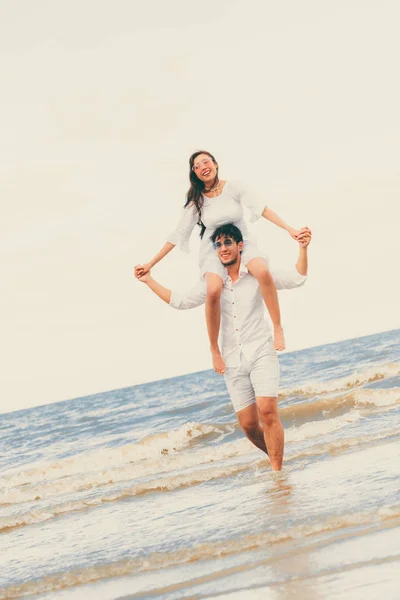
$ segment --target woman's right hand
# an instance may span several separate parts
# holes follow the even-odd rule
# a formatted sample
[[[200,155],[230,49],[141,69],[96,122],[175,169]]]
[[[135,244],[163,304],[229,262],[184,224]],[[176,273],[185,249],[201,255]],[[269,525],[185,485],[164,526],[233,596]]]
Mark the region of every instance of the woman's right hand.
[[[142,265],[136,265],[134,269],[135,277],[139,278],[146,274],[150,271],[151,267],[151,265],[150,263],[146,263]]]

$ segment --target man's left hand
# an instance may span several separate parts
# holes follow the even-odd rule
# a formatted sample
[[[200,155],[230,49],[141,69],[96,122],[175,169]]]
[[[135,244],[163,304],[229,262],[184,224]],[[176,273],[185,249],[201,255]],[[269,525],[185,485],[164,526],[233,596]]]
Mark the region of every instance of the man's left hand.
[[[307,248],[310,243],[312,238],[312,234],[311,230],[307,227],[303,227],[300,231],[298,235],[297,240],[301,247],[305,248],[306,246]]]
[[[150,281],[151,277],[151,275],[150,271],[141,276],[139,276],[135,274],[136,278],[141,282],[145,283],[146,284]]]

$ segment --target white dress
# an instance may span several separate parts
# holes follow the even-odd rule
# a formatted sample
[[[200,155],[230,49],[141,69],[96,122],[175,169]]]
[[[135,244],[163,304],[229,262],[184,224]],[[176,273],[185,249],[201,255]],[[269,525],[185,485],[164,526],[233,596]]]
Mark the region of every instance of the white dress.
[[[208,272],[219,274],[224,281],[226,277],[226,272],[219,260],[214,249],[210,238],[216,228],[227,223],[231,223],[237,226],[242,234],[244,244],[242,254],[242,260],[245,265],[253,258],[261,256],[255,242],[249,235],[246,224],[243,218],[243,206],[249,207],[251,214],[250,222],[255,221],[261,217],[266,204],[261,202],[240,184],[227,181],[220,195],[213,198],[204,197],[204,202],[201,212],[201,219],[206,228],[200,245],[199,262],[200,271],[202,276]],[[184,209],[176,230],[168,236],[167,241],[180,247],[182,251],[189,252],[189,238],[198,221],[198,212],[194,205],[189,205]]]

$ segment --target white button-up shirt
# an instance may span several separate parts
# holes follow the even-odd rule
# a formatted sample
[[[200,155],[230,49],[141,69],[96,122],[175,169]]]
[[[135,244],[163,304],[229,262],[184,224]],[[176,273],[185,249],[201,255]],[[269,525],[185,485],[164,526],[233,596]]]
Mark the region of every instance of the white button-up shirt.
[[[233,282],[229,276],[223,287],[221,298],[221,325],[220,329],[221,351],[226,367],[238,367],[241,363],[240,359],[242,354],[250,364],[261,354],[264,346],[273,339],[269,323],[265,317],[265,307],[263,297],[257,280],[249,274],[245,266],[241,264],[238,281]],[[170,301],[170,307],[183,310],[194,308],[205,303],[206,295],[206,281],[202,278],[196,286],[189,291],[182,294],[172,291]],[[287,289],[299,287],[305,283],[306,278],[294,268],[287,272],[271,272],[275,285],[277,289]]]

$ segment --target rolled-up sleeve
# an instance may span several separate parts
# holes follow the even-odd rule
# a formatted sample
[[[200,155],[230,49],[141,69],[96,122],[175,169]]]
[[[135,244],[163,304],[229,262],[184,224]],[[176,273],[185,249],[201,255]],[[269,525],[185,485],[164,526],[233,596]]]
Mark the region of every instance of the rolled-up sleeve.
[[[188,253],[190,252],[189,241],[191,234],[198,220],[198,216],[196,208],[192,205],[189,205],[182,210],[181,217],[175,230],[167,237],[167,241],[179,247],[183,252]]]
[[[290,289],[303,286],[307,279],[307,276],[301,275],[294,266],[293,268],[287,271],[271,270],[271,274],[273,278],[275,285],[277,289]]]
[[[201,279],[192,289],[184,293],[180,293],[175,291],[171,291],[170,306],[176,309],[181,310],[185,310],[195,308],[203,304],[204,304],[206,296],[206,285],[204,279]]]
[[[233,185],[235,189],[235,195],[238,200],[241,204],[249,209],[250,213],[250,222],[255,222],[261,217],[263,212],[267,205],[266,203],[259,195],[242,184],[238,182],[234,182]]]

